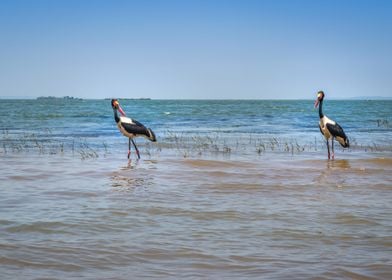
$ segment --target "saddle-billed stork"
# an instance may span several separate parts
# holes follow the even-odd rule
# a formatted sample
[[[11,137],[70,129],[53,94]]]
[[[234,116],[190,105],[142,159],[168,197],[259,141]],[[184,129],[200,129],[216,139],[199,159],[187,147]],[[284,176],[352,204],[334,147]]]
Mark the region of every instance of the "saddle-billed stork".
[[[114,114],[114,118],[121,133],[129,139],[128,159],[130,158],[131,150],[131,141],[135,149],[139,160],[140,158],[140,154],[138,149],[133,139],[135,137],[141,136],[146,138],[153,142],[156,142],[156,137],[153,131],[134,119],[128,118],[123,110],[120,105],[118,99],[112,99],[111,102]],[[121,116],[119,116],[117,112],[120,112]]]
[[[345,133],[340,125],[323,114],[322,106],[325,95],[323,91],[319,91],[317,94],[317,98],[314,105],[315,108],[319,107],[319,119],[320,117],[319,126],[320,132],[325,136],[328,153],[328,159],[334,159],[334,138],[340,143],[343,148],[349,148],[349,140]],[[330,154],[329,139],[331,139],[332,145],[332,155]]]

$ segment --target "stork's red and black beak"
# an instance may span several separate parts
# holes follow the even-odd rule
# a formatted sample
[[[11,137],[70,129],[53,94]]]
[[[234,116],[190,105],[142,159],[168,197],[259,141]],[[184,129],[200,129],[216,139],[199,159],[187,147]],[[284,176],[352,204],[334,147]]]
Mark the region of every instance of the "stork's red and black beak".
[[[317,108],[319,104],[319,100],[318,97],[315,101],[314,106],[314,108]]]
[[[115,109],[116,109],[120,112],[122,116],[126,116],[125,112],[124,112],[119,103],[117,99],[112,99],[111,104],[112,104],[112,108]]]

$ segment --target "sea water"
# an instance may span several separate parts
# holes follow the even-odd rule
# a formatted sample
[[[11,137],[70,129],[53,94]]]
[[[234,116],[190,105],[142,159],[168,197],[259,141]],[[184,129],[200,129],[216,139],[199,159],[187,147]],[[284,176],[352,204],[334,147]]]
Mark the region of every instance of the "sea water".
[[[343,149],[335,142],[335,160],[328,160],[326,146],[318,128],[318,113],[311,100],[119,100],[127,115],[152,128],[159,142],[151,143],[142,138],[135,139],[141,153],[140,161],[133,152],[127,160],[128,140],[117,130],[109,100],[82,100],[48,99],[44,100],[0,100],[0,272],[3,279],[139,279],[143,277],[155,279],[390,279],[392,275],[392,195],[392,113],[392,101],[325,100],[324,113],[342,126],[350,139],[351,149]]]

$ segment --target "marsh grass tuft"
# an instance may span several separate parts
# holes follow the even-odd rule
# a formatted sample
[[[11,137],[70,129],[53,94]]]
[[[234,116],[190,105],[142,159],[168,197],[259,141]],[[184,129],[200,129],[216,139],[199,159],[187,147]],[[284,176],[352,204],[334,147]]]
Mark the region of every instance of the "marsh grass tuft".
[[[144,156],[149,158],[157,156],[163,151],[176,154],[184,158],[210,156],[253,155],[261,156],[271,153],[280,153],[289,154],[293,156],[307,152],[319,152],[325,150],[325,142],[322,136],[317,137],[304,143],[295,138],[290,138],[280,137],[273,135],[263,135],[251,133],[233,136],[232,134],[219,132],[201,133],[178,133],[171,131],[167,131],[158,137],[158,143],[151,143],[147,141],[140,141],[139,145]],[[0,154],[15,153],[33,153],[55,155],[65,155],[70,153],[74,156],[78,156],[83,160],[99,158],[101,156],[105,157],[111,153],[112,146],[106,142],[98,143],[95,139],[87,138],[70,137],[62,138],[57,137],[50,131],[22,133],[12,132],[7,129],[3,129],[0,135]],[[392,152],[392,144],[387,145],[378,143],[373,143],[365,145],[358,143],[357,139],[350,137],[350,151],[379,152]],[[338,148],[341,146],[337,145],[334,147]],[[126,147],[125,141],[123,146]]]
[[[378,119],[376,120],[377,126],[378,127],[391,128],[392,126],[392,125],[388,119]]]
[[[264,137],[259,135],[253,134],[244,135],[240,137],[234,137],[227,134],[214,132],[207,134],[192,134],[176,133],[169,131],[163,138],[161,142],[164,142],[165,147],[175,150],[183,157],[198,156],[209,154],[232,155],[230,154],[250,153],[254,152],[258,155],[262,155],[269,152],[282,152],[296,154],[310,150],[314,150],[313,143],[303,145],[298,143],[296,139],[286,139],[273,136],[269,137]]]
[[[0,146],[2,150],[1,152],[5,154],[12,153],[37,153],[41,155],[47,154],[52,155],[63,155],[70,151],[73,155],[76,150],[82,159],[95,158],[99,157],[98,152],[99,151],[89,146],[87,139],[60,139],[53,136],[51,130],[47,129],[41,133],[37,132],[29,133],[19,133],[11,134],[8,129],[3,129],[0,140]],[[107,153],[107,147],[106,143],[103,143],[105,154]],[[79,148],[74,148],[79,145]]]
[[[80,155],[82,160],[93,158],[98,158],[99,156],[97,152],[94,149],[90,148],[90,147],[86,140],[83,140],[85,141],[80,143],[80,147],[78,151]]]
[[[268,153],[285,153],[293,156],[307,152],[319,152],[325,150],[325,141],[322,136],[315,137],[304,143],[295,138],[288,138],[268,135],[252,134],[252,133],[234,137],[224,133],[213,132],[205,134],[199,133],[195,134],[175,133],[170,131],[163,136],[159,144],[163,148],[175,150],[183,157],[190,157],[208,155],[253,154],[261,156]],[[392,151],[392,145],[382,145],[374,143],[366,145],[359,145],[355,138],[350,138],[351,144],[350,149],[346,150],[342,148],[336,142],[335,149],[340,149],[346,151],[354,151],[377,152]]]

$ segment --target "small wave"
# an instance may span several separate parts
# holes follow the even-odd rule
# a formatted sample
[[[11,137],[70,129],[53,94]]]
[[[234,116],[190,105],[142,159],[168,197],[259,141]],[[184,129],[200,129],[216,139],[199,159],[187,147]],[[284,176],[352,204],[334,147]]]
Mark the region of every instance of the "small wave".
[[[43,269],[56,269],[66,271],[78,271],[82,270],[82,267],[76,264],[70,263],[58,263],[50,262],[44,261],[46,262],[41,262],[34,260],[25,260],[20,258],[0,257],[0,264],[5,265],[9,265],[21,267],[27,267]]]
[[[335,222],[338,224],[349,225],[360,225],[375,226],[379,224],[372,218],[372,219],[364,217],[359,217],[361,216],[353,215],[348,213],[344,213],[342,214],[337,214],[335,220]]]
[[[6,230],[11,233],[26,232],[30,232],[49,234],[53,234],[66,233],[68,232],[61,228],[70,228],[70,226],[66,224],[59,222],[34,222],[36,223],[26,224],[16,225],[7,227]]]
[[[184,164],[187,165],[194,167],[201,168],[240,168],[238,167],[246,168],[250,168],[255,166],[253,164],[249,162],[231,161],[208,160],[202,159],[187,159],[189,160],[184,160]]]

